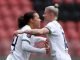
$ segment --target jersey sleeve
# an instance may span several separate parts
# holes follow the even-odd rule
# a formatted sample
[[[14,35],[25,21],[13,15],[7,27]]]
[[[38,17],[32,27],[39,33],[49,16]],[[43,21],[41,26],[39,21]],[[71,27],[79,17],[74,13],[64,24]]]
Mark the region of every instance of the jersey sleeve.
[[[36,42],[46,41],[47,38],[39,36],[33,36],[30,38],[34,40],[34,42]]]
[[[25,51],[35,53],[46,53],[46,49],[44,48],[37,48],[32,46],[30,40],[31,39],[27,36],[28,35],[24,33],[22,37],[22,49]]]
[[[28,26],[25,26],[21,29],[19,30],[23,31],[30,30],[32,29]]]
[[[28,34],[23,33],[25,34],[22,34],[21,38],[22,42],[25,41],[29,43],[30,45],[30,38],[26,35]]]
[[[48,32],[51,33],[55,31],[55,27],[54,24],[52,24],[51,22],[49,23],[44,27],[46,28],[50,31]]]
[[[28,42],[24,41],[22,43],[22,49],[25,51],[33,53],[46,53],[46,49],[44,48],[38,48],[31,46]]]

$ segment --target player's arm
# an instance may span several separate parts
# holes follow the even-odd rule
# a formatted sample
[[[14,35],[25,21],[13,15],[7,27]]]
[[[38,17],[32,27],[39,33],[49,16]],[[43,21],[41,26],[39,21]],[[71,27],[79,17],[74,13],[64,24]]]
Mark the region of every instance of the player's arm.
[[[36,29],[26,30],[24,31],[18,30],[15,32],[16,34],[23,33],[36,34],[48,34],[50,32],[48,28],[45,27],[41,29]]]
[[[48,53],[48,48],[38,48],[31,46],[30,42],[30,38],[28,38],[27,34],[23,33],[25,34],[22,34],[21,38],[22,42],[22,49],[29,52],[40,53]]]
[[[32,37],[35,41],[36,42],[40,42],[48,40],[47,39],[47,38],[39,36],[34,36]]]
[[[28,31],[24,31],[27,33],[34,34],[42,34],[40,35],[44,34],[48,34],[49,32],[50,31],[46,28],[41,28],[43,29],[33,29]]]
[[[46,48],[38,48],[31,46],[29,42],[25,41],[23,41],[22,44],[22,49],[25,51],[35,53],[46,53]]]

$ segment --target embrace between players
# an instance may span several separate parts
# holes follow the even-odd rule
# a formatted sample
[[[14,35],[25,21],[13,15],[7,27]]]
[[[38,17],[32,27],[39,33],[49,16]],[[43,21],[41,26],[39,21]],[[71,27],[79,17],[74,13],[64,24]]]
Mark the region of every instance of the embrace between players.
[[[58,11],[59,13],[57,6],[49,6],[45,8],[44,15],[43,14],[44,18],[44,21],[48,22],[46,23],[48,24],[44,27],[40,29],[40,21],[41,21],[37,12],[32,11],[24,14],[23,16],[19,17],[18,22],[19,30],[15,31],[15,34],[13,42],[11,46],[11,53],[8,55],[6,60],[29,60],[30,54],[33,53],[42,53],[46,54],[50,53],[52,58],[52,60],[71,60],[71,58],[69,54],[68,55],[68,50],[67,41],[66,41],[64,32],[61,26],[58,22],[57,20],[58,16]],[[50,49],[49,48],[47,41],[44,45],[46,46],[43,48],[38,48],[34,47],[35,42],[46,41],[46,38],[38,36],[34,36],[37,34],[41,34],[41,35],[45,34],[45,35],[47,34],[48,39],[49,37]]]

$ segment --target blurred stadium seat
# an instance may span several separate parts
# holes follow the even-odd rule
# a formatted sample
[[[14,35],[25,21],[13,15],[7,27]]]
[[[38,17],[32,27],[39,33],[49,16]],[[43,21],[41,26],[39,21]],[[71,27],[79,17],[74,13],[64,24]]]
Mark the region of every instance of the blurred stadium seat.
[[[79,33],[80,31],[80,21],[76,23],[77,28]]]
[[[2,13],[3,16],[6,17],[10,16],[10,12],[11,13],[9,9],[5,6],[1,8],[0,9],[1,10],[0,13]]]
[[[76,30],[76,26],[75,22],[71,21],[69,21],[65,23],[66,27],[66,30],[72,29],[70,30]]]
[[[60,0],[52,0],[53,3],[56,3],[60,4],[64,1]]]
[[[0,20],[0,29],[3,29],[3,22],[4,21]]]
[[[75,3],[80,5],[80,0],[75,0]]]
[[[7,5],[7,1],[5,0],[0,0],[0,6],[2,6]]]
[[[15,6],[19,4],[19,0],[8,0],[8,2],[10,5],[14,5]]]
[[[74,0],[64,0],[64,4],[74,4]]]

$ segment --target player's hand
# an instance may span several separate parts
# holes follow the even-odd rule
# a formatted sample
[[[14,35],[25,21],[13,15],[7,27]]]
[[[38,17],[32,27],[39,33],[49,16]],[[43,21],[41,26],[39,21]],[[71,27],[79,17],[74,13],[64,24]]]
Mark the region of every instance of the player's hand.
[[[50,54],[50,47],[47,47],[46,50],[46,54]]]
[[[17,35],[18,34],[17,31],[14,31],[14,35]]]
[[[44,43],[46,50],[46,54],[49,54],[50,53],[50,49],[48,41],[46,40]]]
[[[16,30],[15,32],[14,30],[14,35],[21,34],[20,30]]]
[[[49,48],[49,44],[47,40],[44,42],[44,47],[47,48]]]

